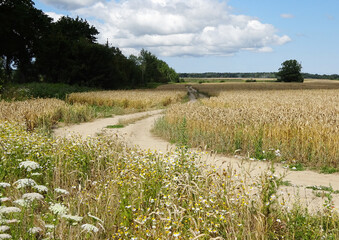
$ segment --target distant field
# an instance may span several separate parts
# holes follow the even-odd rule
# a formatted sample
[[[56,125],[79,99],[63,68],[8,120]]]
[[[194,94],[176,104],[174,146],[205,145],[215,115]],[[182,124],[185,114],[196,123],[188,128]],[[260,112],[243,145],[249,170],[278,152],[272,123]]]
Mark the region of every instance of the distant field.
[[[222,82],[241,82],[252,81],[254,80],[258,82],[265,82],[276,81],[276,78],[182,78],[184,81],[184,83],[199,83],[199,82],[203,83]]]

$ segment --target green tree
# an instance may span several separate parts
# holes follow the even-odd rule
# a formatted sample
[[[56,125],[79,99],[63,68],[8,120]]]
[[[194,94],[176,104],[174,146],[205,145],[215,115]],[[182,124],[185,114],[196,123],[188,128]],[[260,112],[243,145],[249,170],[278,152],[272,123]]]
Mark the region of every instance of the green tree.
[[[10,78],[13,66],[19,70],[21,79],[22,81],[26,81],[29,77],[34,78],[34,61],[36,52],[39,47],[39,42],[43,35],[48,31],[51,21],[51,19],[40,10],[35,8],[32,0],[0,0],[0,34],[1,38],[0,51],[0,55],[4,62],[4,67],[7,77]]]
[[[281,68],[279,68],[279,72],[277,73],[278,79],[278,81],[287,82],[303,82],[304,80],[303,75],[302,77],[301,71],[302,67],[300,63],[297,62],[297,60],[288,60],[284,62],[283,61]]]

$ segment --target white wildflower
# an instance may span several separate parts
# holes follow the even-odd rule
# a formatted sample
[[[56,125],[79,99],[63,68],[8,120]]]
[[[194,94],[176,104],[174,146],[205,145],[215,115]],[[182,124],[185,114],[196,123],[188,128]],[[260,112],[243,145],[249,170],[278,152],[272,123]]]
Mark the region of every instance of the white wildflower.
[[[49,208],[49,210],[53,212],[53,214],[59,215],[63,215],[67,214],[68,210],[67,207],[59,203],[55,203],[57,204],[52,204]]]
[[[279,149],[278,148],[275,152],[275,155],[278,157],[282,156],[281,155],[281,153]]]
[[[0,209],[0,214],[12,213],[21,212],[21,209],[20,209],[16,207],[5,207]]]
[[[32,201],[37,200],[42,200],[44,199],[43,195],[42,195],[38,193],[26,193],[24,194],[23,194],[22,198],[26,200]]]
[[[174,232],[173,234],[173,238],[174,237],[176,238],[180,236],[180,233],[178,232]]]
[[[46,186],[42,185],[37,185],[32,187],[37,190],[39,192],[48,192],[48,188]]]
[[[0,226],[0,232],[4,232],[9,230],[11,228],[8,226],[2,225],[4,226]]]
[[[31,204],[31,202],[27,200],[23,199],[17,199],[19,200],[14,200],[16,201],[12,202],[20,206],[25,207],[29,207]]]
[[[79,222],[84,218],[76,215],[63,214],[65,215],[62,215],[62,218],[64,218],[68,220],[76,222]]]
[[[33,161],[24,161],[19,164],[19,168],[24,168],[28,171],[30,171],[35,170],[40,168],[40,165],[37,163]]]
[[[91,224],[84,224],[80,226],[82,227],[81,228],[85,231],[89,232],[93,232],[95,233],[99,231],[99,229],[93,225]]]
[[[10,239],[13,237],[11,235],[7,234],[0,234],[0,240],[5,239]]]
[[[17,187],[18,189],[31,186],[36,186],[37,184],[33,179],[29,179],[30,178],[26,179],[20,179],[13,184],[17,185]]]
[[[51,224],[45,224],[45,228],[50,229],[54,229],[55,227],[55,225]]]
[[[4,202],[12,200],[11,199],[7,197],[2,197],[4,198],[0,198],[0,202]]]
[[[43,230],[39,227],[33,227],[29,229],[28,231],[29,232],[27,233],[34,234],[41,232]]]
[[[13,219],[9,219],[11,220],[6,220],[6,224],[19,223],[20,221],[21,220]]]
[[[39,173],[35,172],[37,173],[32,173],[31,176],[39,176],[43,174]]]
[[[55,192],[63,194],[68,195],[69,193],[67,190],[59,188],[55,188],[54,190]]]
[[[11,184],[3,182],[0,182],[0,187],[7,188],[5,187],[10,187],[11,185]]]

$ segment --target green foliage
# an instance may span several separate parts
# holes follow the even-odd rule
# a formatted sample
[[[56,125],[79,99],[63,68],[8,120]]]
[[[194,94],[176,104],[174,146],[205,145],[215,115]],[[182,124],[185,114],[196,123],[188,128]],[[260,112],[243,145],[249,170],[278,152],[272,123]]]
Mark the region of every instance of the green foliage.
[[[278,81],[287,82],[303,82],[304,80],[304,79],[301,73],[301,69],[302,67],[300,63],[299,63],[295,60],[288,60],[284,62],[283,61],[282,66],[277,74],[278,78]]]
[[[84,92],[96,90],[93,88],[83,87],[76,85],[72,85],[61,83],[47,83],[31,82],[33,83],[19,84],[15,84],[6,86],[5,90],[1,96],[1,99],[8,100],[24,100],[32,98],[56,98],[60,99],[65,100],[67,95],[74,92]]]

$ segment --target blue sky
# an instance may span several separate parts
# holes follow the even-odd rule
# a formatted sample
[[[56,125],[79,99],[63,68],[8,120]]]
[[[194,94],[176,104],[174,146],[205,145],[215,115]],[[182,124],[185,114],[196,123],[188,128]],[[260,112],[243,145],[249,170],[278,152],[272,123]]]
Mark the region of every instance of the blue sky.
[[[302,63],[303,72],[323,74],[339,74],[339,48],[338,44],[339,34],[339,17],[336,13],[339,9],[339,0],[231,0],[227,1],[217,0],[101,0],[34,0],[35,6],[56,19],[61,15],[78,16],[86,19],[99,30],[98,42],[104,42],[108,39],[112,45],[120,48],[125,55],[136,54],[143,48],[150,51],[165,61],[178,72],[264,72],[277,71],[284,60],[295,59]]]

